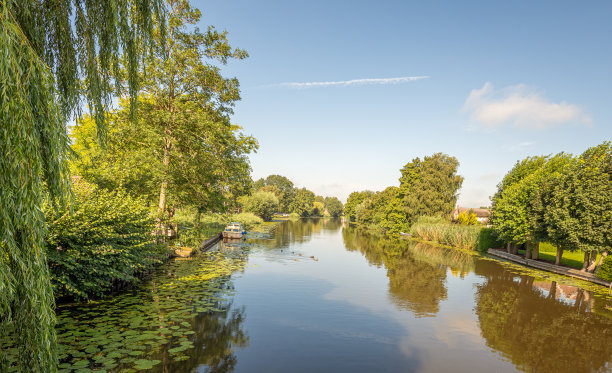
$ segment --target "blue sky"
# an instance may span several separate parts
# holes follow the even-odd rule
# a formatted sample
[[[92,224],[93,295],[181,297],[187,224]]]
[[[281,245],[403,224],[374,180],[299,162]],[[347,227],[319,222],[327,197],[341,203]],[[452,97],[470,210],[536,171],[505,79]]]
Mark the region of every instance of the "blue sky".
[[[201,27],[211,24],[228,31],[231,44],[249,51],[249,59],[230,63],[222,69],[227,76],[236,76],[241,83],[242,101],[237,104],[233,120],[258,139],[261,147],[251,158],[254,179],[278,173],[322,195],[339,196],[343,201],[352,190],[381,190],[390,185],[398,185],[399,169],[414,158],[441,152],[457,157],[460,163],[459,173],[465,177],[458,204],[473,207],[487,205],[496,185],[517,160],[530,156],[564,151],[577,154],[612,137],[611,67],[612,1],[429,1],[425,2],[391,1],[263,1],[229,0],[216,2],[193,1],[203,12]]]

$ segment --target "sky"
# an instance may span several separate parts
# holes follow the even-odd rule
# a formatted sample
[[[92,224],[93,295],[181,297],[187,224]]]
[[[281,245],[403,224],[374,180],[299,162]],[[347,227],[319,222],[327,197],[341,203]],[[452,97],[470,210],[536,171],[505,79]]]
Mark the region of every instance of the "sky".
[[[413,159],[441,152],[456,157],[460,163],[458,173],[465,178],[457,204],[468,207],[488,206],[497,184],[516,162],[528,156],[565,152],[579,154],[590,147],[612,139],[612,96],[611,1],[351,1],[304,1],[227,0],[214,2],[192,1],[203,12],[200,28],[210,25],[227,32],[232,45],[246,50],[251,57],[222,66],[223,75],[239,79],[243,98],[236,106],[232,121],[244,127],[244,133],[256,137],[261,147],[251,158],[254,179],[278,173],[322,196],[338,196],[343,202],[352,191],[383,189],[399,185],[400,169]]]

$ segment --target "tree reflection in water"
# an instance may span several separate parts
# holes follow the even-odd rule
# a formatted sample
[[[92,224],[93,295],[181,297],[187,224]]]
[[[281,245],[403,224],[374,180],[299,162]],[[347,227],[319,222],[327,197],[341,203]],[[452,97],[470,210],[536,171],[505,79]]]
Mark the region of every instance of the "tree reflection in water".
[[[448,267],[455,273],[462,275],[474,268],[474,258],[468,254],[458,251],[445,249],[412,241],[392,239],[383,236],[367,233],[354,228],[346,227],[343,231],[344,243],[348,250],[361,252],[372,265],[385,266],[389,280],[389,293],[394,303],[401,307],[411,311],[418,317],[426,317],[435,316],[439,311],[439,303],[447,298],[446,279]]]
[[[485,343],[510,361],[520,370],[544,372],[577,372],[606,371],[611,368],[608,362],[612,360],[612,318],[609,311],[604,311],[606,299],[594,296],[589,292],[580,288],[545,280],[536,281],[534,276],[519,274],[498,262],[484,259],[463,252],[405,240],[394,240],[346,226],[342,232],[345,245],[348,250],[361,252],[371,264],[386,268],[389,281],[389,294],[398,307],[409,309],[418,317],[438,315],[440,303],[447,298],[447,268],[462,279],[469,271],[484,277],[484,282],[476,285],[475,311]]]
[[[253,239],[248,241],[269,248],[284,248],[288,247],[292,244],[299,243],[304,243],[310,241],[314,235],[320,234],[325,231],[331,231],[336,232],[341,226],[341,221],[336,218],[310,218],[306,219],[288,220],[277,225],[274,235],[269,239]]]
[[[475,310],[479,321],[482,335],[488,346],[498,351],[522,370],[529,371],[556,372],[577,372],[604,371],[611,368],[605,364],[612,360],[612,322],[610,318],[593,313],[595,299],[590,293],[579,288],[546,282],[535,282],[534,277],[526,275],[518,275],[497,263],[483,260],[477,262],[476,273],[486,278],[485,282],[477,287],[476,299],[477,305]]]
[[[172,360],[167,347],[161,350],[158,355],[152,358],[163,361],[153,372],[191,372],[195,369],[199,372],[211,372],[220,373],[233,371],[237,362],[235,352],[236,348],[244,348],[249,346],[249,336],[242,330],[245,317],[245,308],[232,309],[231,303],[224,306],[220,312],[199,315],[191,322],[194,333],[193,340],[194,348],[189,350],[188,359],[181,361]]]

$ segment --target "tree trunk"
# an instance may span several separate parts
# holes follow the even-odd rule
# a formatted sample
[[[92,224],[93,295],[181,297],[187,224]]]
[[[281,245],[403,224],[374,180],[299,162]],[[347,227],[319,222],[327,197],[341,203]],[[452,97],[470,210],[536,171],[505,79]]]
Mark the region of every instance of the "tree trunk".
[[[531,259],[531,255],[532,251],[531,248],[532,248],[530,243],[526,243],[525,246],[525,258],[527,259]]]
[[[195,219],[195,224],[194,224],[197,229],[200,225],[201,217],[201,209],[199,208],[198,207]]]
[[[588,264],[587,271],[589,271],[587,272],[594,273],[595,270],[597,265],[597,256],[598,252],[596,251],[592,251],[590,257],[589,266]]]
[[[162,218],[166,208],[166,198],[167,188],[168,184],[166,180],[163,180],[161,186],[160,197],[158,209],[158,212],[160,219]],[[163,160],[164,168],[167,169],[169,162],[169,141],[165,138],[164,155]]]
[[[538,242],[537,242],[533,245],[532,254],[532,259],[534,260],[538,260],[539,258],[539,247],[540,243]]]
[[[511,253],[512,251],[512,243],[507,243],[507,253]]]
[[[561,264],[561,260],[563,253],[563,248],[560,246],[558,246],[557,249],[557,251],[555,263],[556,265],[560,265]]]
[[[596,267],[594,271],[595,274],[603,262],[604,258],[608,255],[608,251],[604,251],[601,255],[597,263]]]
[[[514,243],[512,245],[512,254],[517,255],[518,255],[519,245],[518,245]]]
[[[583,265],[581,271],[586,272],[587,269],[590,261],[590,256],[591,252],[590,251],[586,251],[584,252],[584,256]]]

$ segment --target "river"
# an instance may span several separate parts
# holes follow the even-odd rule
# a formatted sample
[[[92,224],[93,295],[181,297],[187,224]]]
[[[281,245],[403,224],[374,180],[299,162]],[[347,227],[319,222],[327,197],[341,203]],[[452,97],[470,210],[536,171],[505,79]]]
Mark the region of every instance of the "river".
[[[58,310],[61,368],[64,372],[99,370],[118,372],[137,370],[164,372],[502,372],[522,371],[555,372],[612,371],[612,300],[604,288],[519,267],[465,252],[404,240],[398,241],[361,232],[332,218],[281,222],[272,238],[248,240],[245,244],[219,244],[215,252],[190,259],[179,259],[159,269],[151,279],[132,291],[95,303],[59,306]]]

